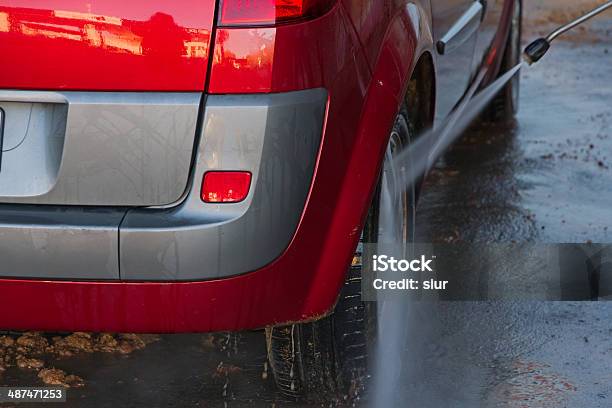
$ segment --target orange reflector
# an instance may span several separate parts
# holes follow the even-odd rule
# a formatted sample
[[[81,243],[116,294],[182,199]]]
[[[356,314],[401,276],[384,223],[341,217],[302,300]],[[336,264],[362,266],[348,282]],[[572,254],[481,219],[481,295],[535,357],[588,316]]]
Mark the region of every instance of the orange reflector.
[[[251,173],[246,171],[210,171],[205,173],[202,183],[201,198],[204,202],[211,203],[234,203],[242,201],[247,197],[250,188],[251,178]]]

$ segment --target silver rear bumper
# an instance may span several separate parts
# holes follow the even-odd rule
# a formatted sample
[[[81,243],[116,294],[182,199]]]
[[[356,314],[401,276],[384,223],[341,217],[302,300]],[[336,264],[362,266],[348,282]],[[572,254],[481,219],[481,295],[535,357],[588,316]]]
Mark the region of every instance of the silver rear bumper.
[[[1,204],[0,212],[0,277],[84,280],[190,281],[229,277],[261,268],[278,257],[289,244],[296,230],[310,189],[322,136],[328,92],[320,89],[279,94],[232,96],[228,95],[208,96],[205,103],[204,117],[187,183],[187,190],[176,204],[156,208],[124,207],[83,207]],[[233,204],[207,204],[200,200],[200,185],[204,173],[210,170],[246,170],[252,172],[252,185],[246,200]]]
[[[1,154],[2,164],[0,171],[0,203],[99,206],[138,206],[165,205],[177,202],[186,189],[194,146],[198,113],[201,97],[200,93],[71,92],[0,91],[0,107],[5,113],[4,142]]]

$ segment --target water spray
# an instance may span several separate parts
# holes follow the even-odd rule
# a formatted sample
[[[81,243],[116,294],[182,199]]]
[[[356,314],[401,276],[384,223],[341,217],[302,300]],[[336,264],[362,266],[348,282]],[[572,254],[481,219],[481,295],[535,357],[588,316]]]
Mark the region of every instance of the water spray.
[[[444,152],[464,131],[508,82],[527,64],[531,65],[541,59],[551,46],[551,42],[559,36],[612,7],[611,0],[578,18],[556,29],[546,37],[535,40],[524,51],[525,62],[521,62],[501,75],[493,82],[481,89],[482,83],[486,75],[487,67],[483,67],[476,75],[474,80],[462,100],[445,121],[436,128],[424,132],[408,147],[398,153],[391,164],[395,168],[394,173],[400,175],[399,185],[412,185],[423,175]],[[415,361],[403,361],[406,356],[400,357],[406,345],[408,320],[413,319],[412,323],[417,324],[414,315],[418,308],[412,307],[409,314],[406,309],[407,301],[381,302],[379,306],[379,342],[376,355],[377,361],[374,377],[374,393],[372,407],[388,407],[397,406],[398,402],[394,399],[395,391],[400,383],[400,373],[406,364],[411,364]],[[387,223],[394,223],[393,217],[388,217]],[[388,225],[385,230],[389,230],[394,226]],[[408,380],[416,380],[414,374]],[[385,337],[384,346],[380,338]]]
[[[524,55],[525,59],[530,65],[540,60],[546,53],[549,49],[553,40],[554,40],[561,35],[570,30],[612,7],[612,0],[599,6],[585,14],[559,27],[553,31],[546,37],[537,39],[531,43],[525,48]]]

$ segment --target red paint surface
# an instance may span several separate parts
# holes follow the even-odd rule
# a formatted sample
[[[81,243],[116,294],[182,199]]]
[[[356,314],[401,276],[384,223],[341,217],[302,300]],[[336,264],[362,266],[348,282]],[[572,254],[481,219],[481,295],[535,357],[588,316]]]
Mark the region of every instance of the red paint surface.
[[[263,28],[226,28],[218,29],[208,90],[212,94],[286,92],[321,87],[327,88],[340,75],[354,52],[353,48],[359,44],[341,5],[337,4],[331,11],[324,16],[310,22]],[[366,62],[357,69],[368,69]]]
[[[177,1],[151,0],[102,0],[98,1],[76,0],[3,0],[0,4],[0,88],[27,89],[39,89],[145,91],[195,91],[204,89],[214,10],[214,0],[187,0]]]
[[[272,64],[275,52],[276,28],[259,28],[255,29],[218,29],[214,49],[210,83],[207,90],[211,93],[249,93],[270,92],[272,88]]]

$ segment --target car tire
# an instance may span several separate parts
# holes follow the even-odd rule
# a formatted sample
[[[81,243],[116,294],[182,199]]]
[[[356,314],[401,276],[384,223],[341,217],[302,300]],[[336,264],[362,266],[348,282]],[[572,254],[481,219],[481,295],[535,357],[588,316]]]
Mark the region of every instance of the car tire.
[[[266,330],[268,358],[277,388],[284,396],[295,400],[322,401],[331,401],[338,398],[351,399],[366,387],[368,368],[377,333],[377,311],[375,302],[364,302],[361,298],[363,265],[361,261],[365,243],[377,243],[380,232],[381,191],[383,182],[391,178],[386,176],[390,168],[388,162],[412,140],[415,132],[404,106],[397,117],[391,133],[378,185],[366,219],[359,244],[333,312],[324,318],[308,323],[271,327]],[[410,241],[414,240],[415,188],[411,187],[400,192],[402,204],[400,210],[402,239]]]
[[[519,105],[520,77],[520,70],[514,76],[502,89],[498,95],[493,99],[485,115],[485,120],[491,122],[505,122],[513,119],[518,111]],[[509,32],[500,69],[500,76],[520,63],[521,57],[522,12],[522,1],[516,0],[515,4]]]

